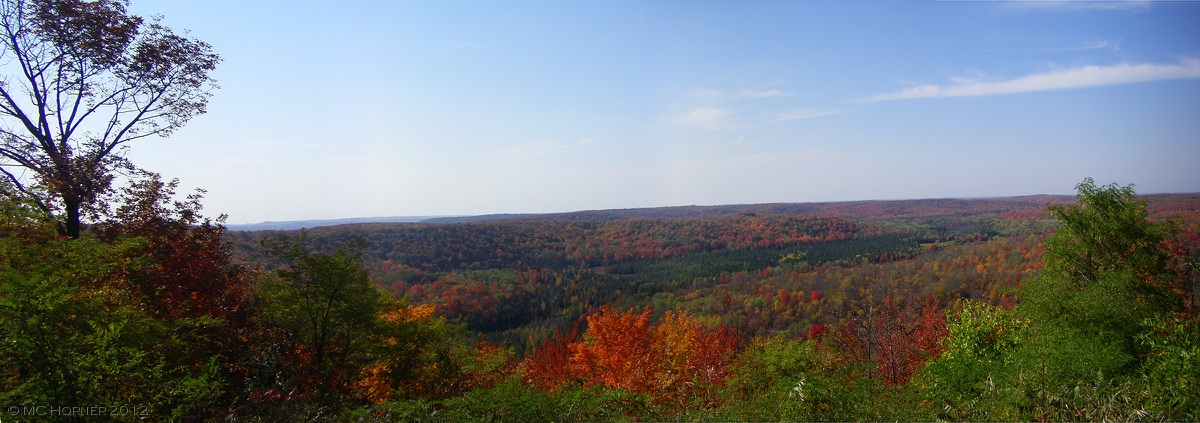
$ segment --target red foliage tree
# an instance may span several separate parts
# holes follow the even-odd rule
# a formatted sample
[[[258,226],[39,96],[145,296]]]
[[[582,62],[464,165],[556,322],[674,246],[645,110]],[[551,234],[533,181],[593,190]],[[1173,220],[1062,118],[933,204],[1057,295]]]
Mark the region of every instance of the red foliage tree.
[[[540,388],[545,391],[555,391],[576,377],[572,370],[570,345],[578,339],[578,324],[568,333],[564,333],[560,330],[556,331],[554,337],[548,339],[533,349],[532,353],[523,360],[519,366],[523,373],[525,381]]]
[[[124,201],[115,211],[111,219],[97,226],[96,231],[101,239],[112,240],[121,237],[142,238],[147,242],[140,253],[152,260],[152,264],[128,279],[146,300],[146,306],[161,317],[182,317],[211,316],[229,320],[246,315],[251,290],[241,267],[234,265],[228,246],[222,239],[225,229],[221,224],[201,217],[201,191],[187,197],[186,201],[171,201],[179,181],[163,182],[158,174],[144,173],[144,177],[123,190]]]
[[[855,362],[874,365],[870,375],[881,377],[889,385],[905,384],[927,360],[934,358],[943,351],[940,342],[947,334],[943,313],[932,296],[927,296],[920,316],[906,309],[889,295],[882,303],[858,311],[858,316],[840,323],[836,332],[836,344]]]
[[[719,396],[719,389],[731,375],[737,359],[737,353],[742,343],[742,339],[729,327],[725,325],[720,325],[714,328],[708,329],[701,328],[696,335],[696,345],[689,356],[690,366],[689,377],[691,381],[689,394],[709,406],[717,405],[724,399]]]
[[[808,330],[807,339],[818,339],[826,334],[827,330],[824,324],[819,323],[815,323],[810,325]]]

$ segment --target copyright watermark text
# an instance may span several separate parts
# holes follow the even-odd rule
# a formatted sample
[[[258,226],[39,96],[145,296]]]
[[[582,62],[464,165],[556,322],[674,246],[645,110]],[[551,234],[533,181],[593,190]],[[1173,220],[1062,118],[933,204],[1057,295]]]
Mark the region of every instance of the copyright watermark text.
[[[45,405],[13,405],[5,408],[6,414],[10,416],[68,416],[90,417],[109,416],[149,416],[149,411],[146,406],[134,405],[104,406],[67,406]]]

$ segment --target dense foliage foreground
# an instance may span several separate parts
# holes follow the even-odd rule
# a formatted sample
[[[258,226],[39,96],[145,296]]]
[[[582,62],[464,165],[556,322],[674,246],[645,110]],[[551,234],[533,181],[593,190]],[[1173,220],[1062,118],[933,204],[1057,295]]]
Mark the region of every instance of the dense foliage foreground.
[[[1200,203],[1192,196],[1158,197],[1149,203],[1128,187],[1080,183],[1077,202],[1052,205],[1044,211],[1009,213],[934,210],[897,217],[872,212],[870,216],[724,214],[711,217],[351,226],[296,233],[232,233],[200,215],[199,197],[172,201],[175,186],[149,174],[110,202],[110,212],[76,239],[64,236],[32,205],[4,199],[0,221],[0,404],[2,421],[756,421],[953,420],[957,421],[1200,420],[1200,321],[1196,310]]]

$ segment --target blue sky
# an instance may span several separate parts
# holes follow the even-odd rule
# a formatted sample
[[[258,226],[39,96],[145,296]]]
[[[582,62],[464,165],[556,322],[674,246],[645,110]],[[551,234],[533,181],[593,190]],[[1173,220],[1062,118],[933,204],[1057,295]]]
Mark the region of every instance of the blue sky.
[[[674,205],[1067,194],[1084,178],[1137,185],[1139,192],[1200,192],[1200,2],[984,2],[962,1],[864,2],[780,1],[336,1],[133,1],[133,13],[163,16],[167,25],[209,42],[224,59],[215,74],[220,85],[205,114],[168,138],[134,143],[129,155],[138,165],[181,180],[182,186],[207,188],[206,211],[229,214],[229,223],[369,216],[544,212]]]

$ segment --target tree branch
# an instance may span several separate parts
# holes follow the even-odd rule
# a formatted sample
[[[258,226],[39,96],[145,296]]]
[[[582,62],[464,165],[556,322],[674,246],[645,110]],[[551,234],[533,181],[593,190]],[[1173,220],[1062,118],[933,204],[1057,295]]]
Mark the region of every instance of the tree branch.
[[[20,197],[32,200],[37,207],[48,216],[53,217],[53,212],[51,207],[41,198],[33,193],[21,183],[18,177],[0,165],[0,171],[5,175],[8,180],[20,193]],[[11,198],[15,198],[18,196],[8,192],[3,192],[3,194]],[[62,223],[55,219],[56,225],[62,226]]]

